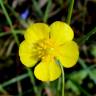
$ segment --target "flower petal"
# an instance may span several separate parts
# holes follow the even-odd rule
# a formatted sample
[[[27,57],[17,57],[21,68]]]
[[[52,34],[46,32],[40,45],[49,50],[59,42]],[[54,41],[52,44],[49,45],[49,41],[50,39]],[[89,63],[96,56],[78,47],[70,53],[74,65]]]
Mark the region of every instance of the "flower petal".
[[[48,25],[43,23],[34,23],[36,24],[31,24],[25,32],[24,36],[26,41],[28,41],[30,43],[34,43],[38,41],[39,40],[41,40],[45,38],[49,38],[49,29],[50,29]]]
[[[50,59],[48,57],[45,61],[45,58],[41,63],[40,61],[40,65],[39,63],[35,68],[34,73],[37,79],[41,80],[42,81],[52,81],[57,79],[61,74],[61,70],[59,65],[57,64],[56,63],[54,59]]]
[[[35,65],[37,62],[37,58],[34,58],[34,53],[32,51],[32,45],[27,44],[26,40],[25,42],[24,40],[20,45],[19,50],[19,54],[21,62],[27,67],[31,67]]]
[[[71,42],[66,42],[64,45],[60,46],[59,52],[58,56],[57,56],[60,61],[63,65],[64,67],[69,68],[75,65],[79,57],[79,52],[78,45],[73,41],[69,41]]]
[[[55,21],[57,22],[52,23],[50,27],[51,28],[50,31],[51,29],[50,35],[53,40],[57,42],[55,43],[62,44],[73,39],[74,35],[72,28],[67,24],[63,22],[59,21]]]

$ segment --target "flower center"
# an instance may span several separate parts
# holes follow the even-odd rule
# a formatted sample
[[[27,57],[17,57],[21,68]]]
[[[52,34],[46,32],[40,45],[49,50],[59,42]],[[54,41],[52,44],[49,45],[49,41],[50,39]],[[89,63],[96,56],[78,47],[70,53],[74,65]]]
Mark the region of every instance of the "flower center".
[[[35,43],[34,48],[36,52],[34,53],[36,53],[36,57],[40,58],[44,58],[46,56],[50,55],[51,56],[55,56],[56,49],[55,51],[56,47],[56,45],[54,41],[51,39],[44,39],[42,40],[41,40],[37,43]]]

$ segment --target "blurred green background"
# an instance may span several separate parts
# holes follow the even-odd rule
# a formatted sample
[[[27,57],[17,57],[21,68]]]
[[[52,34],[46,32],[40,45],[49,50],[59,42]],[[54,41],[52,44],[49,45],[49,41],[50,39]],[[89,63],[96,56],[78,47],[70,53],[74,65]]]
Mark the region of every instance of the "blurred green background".
[[[80,55],[79,59],[77,63],[74,67],[68,69],[64,68],[65,74],[65,96],[96,96],[96,0],[0,0],[0,96],[38,96],[39,93],[39,96],[61,96],[61,91],[62,87],[61,80],[61,76],[59,79],[52,82],[45,83],[38,80],[34,77],[33,72],[34,68],[29,69],[22,65],[19,59],[18,52],[18,47],[20,42],[24,40],[23,33],[24,35],[24,31],[30,23],[40,22],[44,22],[48,24],[50,24],[55,21],[62,21],[66,22],[70,24],[74,31],[75,37],[74,39],[78,44],[80,48]]]

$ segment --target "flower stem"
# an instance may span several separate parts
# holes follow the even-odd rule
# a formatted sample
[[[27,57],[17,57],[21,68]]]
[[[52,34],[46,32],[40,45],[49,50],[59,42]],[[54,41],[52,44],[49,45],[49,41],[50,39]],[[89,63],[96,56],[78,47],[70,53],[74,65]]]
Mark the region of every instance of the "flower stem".
[[[62,73],[62,96],[64,96],[64,87],[65,83],[64,74],[64,70],[62,64],[60,62],[60,65]]]
[[[70,5],[68,9],[68,14],[67,18],[67,22],[69,25],[71,20],[73,8],[74,4],[74,0],[70,0]]]

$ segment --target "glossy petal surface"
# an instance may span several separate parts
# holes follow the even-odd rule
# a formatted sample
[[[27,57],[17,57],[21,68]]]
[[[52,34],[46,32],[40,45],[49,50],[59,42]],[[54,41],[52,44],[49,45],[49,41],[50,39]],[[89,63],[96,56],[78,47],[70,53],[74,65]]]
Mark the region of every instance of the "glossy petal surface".
[[[57,21],[53,23],[50,25],[50,31],[51,29],[50,36],[54,41],[56,41],[57,44],[63,44],[68,41],[71,41],[73,39],[74,35],[72,28],[67,24],[63,22]]]
[[[59,65],[57,64],[56,64],[55,60],[47,57],[46,59],[42,60],[43,61],[39,63],[41,64],[38,64],[35,68],[34,73],[37,79],[41,80],[42,81],[52,81],[57,79],[61,74],[61,70]]]
[[[63,64],[64,67],[68,68],[73,67],[76,63],[79,57],[79,50],[78,45],[73,41],[69,41],[71,42],[66,42],[64,45],[60,46],[57,58],[60,60],[61,64]]]
[[[19,54],[21,62],[27,67],[31,67],[35,65],[37,62],[37,58],[34,58],[34,54],[33,49],[32,51],[33,46],[28,44],[26,41],[23,41],[20,45],[19,50]]]
[[[50,29],[47,24],[43,23],[36,23],[31,25],[30,25],[27,30],[26,30],[24,35],[25,39],[28,43],[35,43],[39,41],[39,40],[43,40],[44,39],[49,38],[49,33]]]

